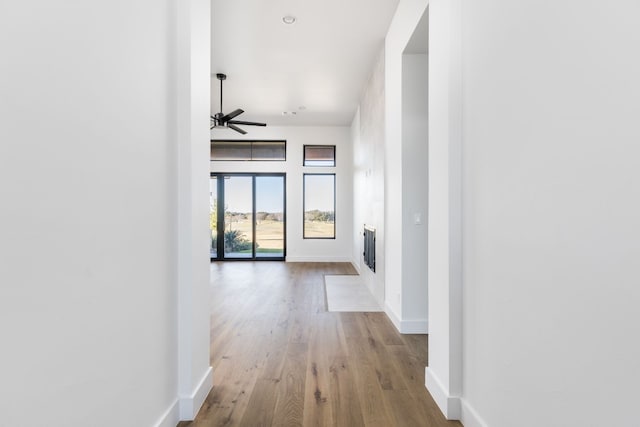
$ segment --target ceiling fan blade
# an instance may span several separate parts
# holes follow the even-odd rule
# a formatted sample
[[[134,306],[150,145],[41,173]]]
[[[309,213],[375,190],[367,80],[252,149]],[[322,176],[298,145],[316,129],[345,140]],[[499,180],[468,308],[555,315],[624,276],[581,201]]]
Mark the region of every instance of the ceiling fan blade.
[[[244,135],[245,134],[247,134],[247,132],[240,128],[232,124],[228,124],[228,127],[234,130],[235,131],[240,133]]]
[[[256,126],[266,126],[266,123],[253,122],[245,121],[230,120],[228,123],[233,124],[245,125]]]
[[[220,120],[222,123],[226,122],[243,113],[245,111],[241,109],[236,109],[230,113],[221,117]]]

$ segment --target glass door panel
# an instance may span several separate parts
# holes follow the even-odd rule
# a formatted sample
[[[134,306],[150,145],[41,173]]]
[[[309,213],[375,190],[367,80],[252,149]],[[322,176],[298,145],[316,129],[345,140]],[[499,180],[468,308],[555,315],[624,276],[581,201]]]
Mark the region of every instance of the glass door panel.
[[[217,189],[218,183],[217,177],[210,177],[210,227],[211,237],[210,256],[212,259],[218,257],[217,246],[218,224],[218,193]]]
[[[253,176],[224,176],[224,258],[254,258],[253,248],[254,244],[253,239],[254,232],[253,225]]]
[[[285,209],[285,183],[284,176],[255,176],[255,203],[256,254],[256,258],[283,258],[285,255],[284,251],[285,235],[285,219],[284,215]]]

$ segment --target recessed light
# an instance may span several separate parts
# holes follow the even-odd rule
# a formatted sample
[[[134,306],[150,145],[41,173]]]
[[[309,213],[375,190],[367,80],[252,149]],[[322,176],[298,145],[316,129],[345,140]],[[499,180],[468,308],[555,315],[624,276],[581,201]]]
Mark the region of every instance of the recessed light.
[[[291,15],[287,15],[282,18],[283,23],[290,25],[294,24],[296,21],[296,17]]]

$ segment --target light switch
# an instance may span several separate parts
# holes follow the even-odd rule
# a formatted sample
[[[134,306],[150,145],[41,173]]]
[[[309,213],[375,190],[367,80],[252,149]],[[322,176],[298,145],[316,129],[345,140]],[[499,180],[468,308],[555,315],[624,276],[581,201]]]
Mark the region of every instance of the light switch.
[[[422,214],[420,213],[414,213],[414,224],[417,225],[421,225],[422,223]]]

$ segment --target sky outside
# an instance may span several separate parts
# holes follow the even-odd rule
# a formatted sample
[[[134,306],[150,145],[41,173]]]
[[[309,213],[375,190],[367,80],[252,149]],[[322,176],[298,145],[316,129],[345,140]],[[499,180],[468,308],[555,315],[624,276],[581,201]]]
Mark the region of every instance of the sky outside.
[[[283,212],[283,204],[284,192],[283,177],[256,177],[256,212],[265,212],[278,213]],[[225,179],[225,204],[230,212],[250,213],[252,210],[252,177],[248,176],[234,176]],[[211,179],[211,188],[212,194],[216,195],[216,179]]]
[[[335,188],[334,183],[335,179],[335,175],[305,175],[305,211],[317,210],[322,211],[334,211],[334,196]]]
[[[335,175],[305,175],[305,210],[334,211],[334,185]],[[275,213],[283,211],[283,177],[256,177],[256,211],[270,212]],[[229,211],[247,213],[252,212],[252,176],[234,176],[225,179],[225,202]],[[216,179],[211,179],[211,193],[216,195]]]

